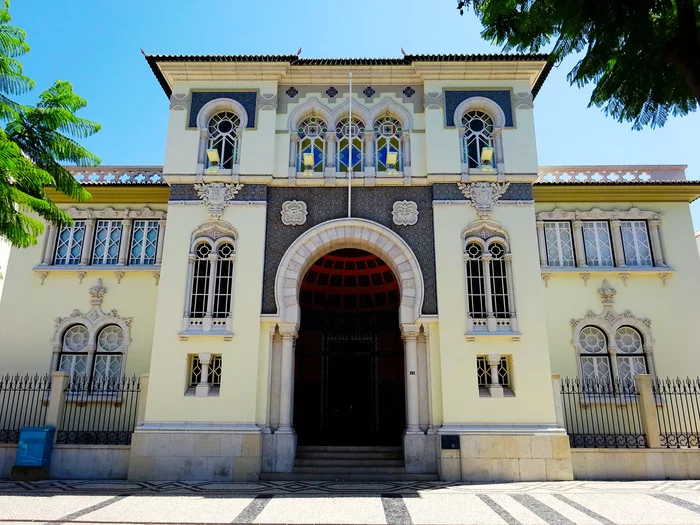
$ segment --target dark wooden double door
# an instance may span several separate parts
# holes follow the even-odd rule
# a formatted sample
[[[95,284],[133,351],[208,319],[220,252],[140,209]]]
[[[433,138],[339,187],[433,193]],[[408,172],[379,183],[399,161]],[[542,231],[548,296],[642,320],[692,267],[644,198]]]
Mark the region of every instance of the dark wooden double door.
[[[405,425],[404,361],[402,342],[398,330],[386,329],[370,329],[351,331],[339,331],[316,329],[303,330],[303,324],[296,345],[294,423],[300,445],[399,445]]]

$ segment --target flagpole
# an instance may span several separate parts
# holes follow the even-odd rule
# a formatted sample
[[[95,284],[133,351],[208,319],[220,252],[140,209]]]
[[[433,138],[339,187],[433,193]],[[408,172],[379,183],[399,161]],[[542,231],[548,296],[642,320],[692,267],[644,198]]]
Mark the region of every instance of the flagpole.
[[[353,125],[352,124],[352,71],[349,74],[349,108],[348,131],[349,142],[348,180],[348,217],[351,217],[351,204],[352,200],[351,196],[352,182],[352,153],[353,149],[352,134]]]

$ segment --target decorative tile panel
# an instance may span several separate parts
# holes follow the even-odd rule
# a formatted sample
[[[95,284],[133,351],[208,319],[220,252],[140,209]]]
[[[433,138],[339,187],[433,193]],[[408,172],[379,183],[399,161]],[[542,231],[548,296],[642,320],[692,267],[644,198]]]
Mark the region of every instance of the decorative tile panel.
[[[531,183],[510,183],[506,191],[499,199],[499,201],[529,201],[533,200],[532,187]],[[442,184],[435,184],[432,186],[433,200],[464,200],[465,198],[457,185],[444,183]]]
[[[236,201],[265,201],[267,198],[267,186],[260,184],[245,184],[236,195]],[[196,201],[200,199],[194,184],[172,184],[170,190],[170,195],[169,200],[174,201],[186,201],[191,200]]]
[[[483,97],[491,100],[500,106],[505,115],[505,127],[513,127],[511,92],[508,90],[459,90],[457,91],[447,90],[444,92],[445,100],[445,123],[446,127],[454,127],[454,113],[458,105],[466,99],[474,97]]]
[[[191,104],[188,127],[192,128],[196,128],[196,122],[197,116],[202,107],[209,102],[221,98],[227,98],[239,102],[245,109],[248,117],[247,128],[255,128],[256,122],[256,114],[257,92],[253,91],[247,92],[201,92],[195,91],[191,93]]]
[[[406,241],[417,257],[423,275],[425,291],[424,295],[423,314],[437,314],[437,296],[435,280],[435,256],[432,203],[432,190],[428,187],[377,187],[373,188],[353,188],[352,216],[374,221],[390,229]],[[276,314],[274,283],[277,269],[284,254],[294,240],[311,228],[326,221],[347,217],[347,188],[300,188],[296,187],[282,188],[268,188],[267,226],[263,286],[263,314]],[[280,227],[280,212],[284,201],[304,201],[308,207],[308,216],[305,224]],[[409,228],[394,224],[392,212],[394,201],[412,200],[421,211],[418,222]]]

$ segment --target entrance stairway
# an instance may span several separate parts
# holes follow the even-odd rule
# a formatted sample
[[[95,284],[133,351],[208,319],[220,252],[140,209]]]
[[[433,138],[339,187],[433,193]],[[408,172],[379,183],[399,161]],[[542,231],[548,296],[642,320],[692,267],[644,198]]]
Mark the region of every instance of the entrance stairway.
[[[289,473],[261,473],[261,479],[268,480],[308,480],[326,481],[330,480],[347,481],[418,481],[437,480],[438,476],[434,474],[408,474],[405,470],[402,447],[386,446],[297,446],[295,462],[293,472]]]

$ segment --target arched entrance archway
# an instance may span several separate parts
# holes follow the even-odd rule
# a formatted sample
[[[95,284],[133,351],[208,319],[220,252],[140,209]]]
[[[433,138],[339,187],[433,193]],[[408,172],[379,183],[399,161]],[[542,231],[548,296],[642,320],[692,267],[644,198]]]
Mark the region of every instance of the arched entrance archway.
[[[294,424],[300,445],[400,445],[406,422],[404,407],[404,354],[398,320],[399,288],[395,275],[382,259],[364,250],[348,248],[334,251],[320,257],[305,274],[300,289],[301,321],[295,349]]]

